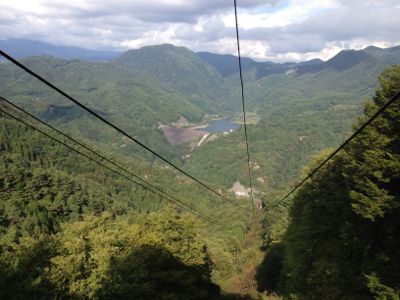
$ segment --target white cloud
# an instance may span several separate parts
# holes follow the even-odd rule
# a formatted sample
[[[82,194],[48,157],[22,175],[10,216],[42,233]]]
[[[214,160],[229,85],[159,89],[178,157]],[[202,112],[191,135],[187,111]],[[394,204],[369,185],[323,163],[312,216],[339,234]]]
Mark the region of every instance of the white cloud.
[[[260,12],[257,10],[245,9],[240,15],[239,26],[244,29],[263,28],[270,28],[286,26],[298,22],[303,21],[308,18],[339,6],[334,0],[322,0],[318,1],[302,0],[292,0],[288,5],[276,11],[270,12]],[[235,27],[235,22],[233,12],[224,16],[224,22],[227,27]]]
[[[70,45],[95,49],[116,50],[125,50],[153,44],[170,43],[187,47],[195,51],[206,51],[236,54],[233,7],[232,0],[116,0],[112,1],[88,0],[18,0],[10,1],[0,0],[0,39],[11,38],[30,38],[58,44]],[[379,46],[391,46],[399,43],[398,30],[400,26],[400,21],[397,17],[400,12],[400,3],[396,0],[383,0],[379,1],[365,0],[238,0],[239,8],[239,19],[242,54],[260,60],[287,61],[299,61],[316,57],[327,59],[343,48],[362,48],[372,44]]]

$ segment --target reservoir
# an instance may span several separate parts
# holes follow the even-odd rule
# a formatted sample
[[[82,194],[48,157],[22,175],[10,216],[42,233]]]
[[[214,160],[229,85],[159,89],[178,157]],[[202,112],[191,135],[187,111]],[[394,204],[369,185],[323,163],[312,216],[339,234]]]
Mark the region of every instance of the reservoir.
[[[232,122],[228,119],[222,119],[220,120],[215,120],[210,122],[206,128],[202,128],[201,130],[211,132],[228,132],[231,130],[235,130],[239,128],[240,126],[241,125]]]

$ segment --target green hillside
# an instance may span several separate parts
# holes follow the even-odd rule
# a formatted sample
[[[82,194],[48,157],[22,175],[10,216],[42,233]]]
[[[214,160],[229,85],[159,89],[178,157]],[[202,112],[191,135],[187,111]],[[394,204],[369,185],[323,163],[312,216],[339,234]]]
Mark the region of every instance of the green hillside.
[[[361,113],[363,101],[371,96],[377,85],[377,76],[385,67],[393,63],[396,56],[398,64],[400,60],[400,49],[396,47],[378,51],[379,55],[369,54],[366,50],[342,52],[316,69],[305,72],[297,72],[305,65],[291,66],[292,72],[286,72],[265,76],[257,80],[253,75],[256,70],[244,72],[245,94],[247,111],[256,114],[261,120],[258,124],[249,126],[250,155],[253,162],[261,167],[253,172],[255,179],[263,177],[264,182],[254,180],[257,188],[265,191],[271,188],[277,188],[285,185],[298,177],[300,166],[308,162],[311,157],[322,149],[338,145],[351,130],[352,121]],[[243,131],[238,131],[221,139],[210,142],[193,153],[187,163],[186,168],[204,178],[210,178],[228,187],[238,179],[247,185],[246,155],[244,149]],[[220,104],[224,109],[236,112],[241,110],[240,94],[237,75],[233,75],[226,82],[228,96]]]
[[[50,57],[34,57],[23,60],[26,64],[67,91],[140,140],[177,164],[183,165],[181,156],[190,154],[183,167],[203,179],[230,187],[237,179],[246,184],[246,161],[243,149],[243,135],[241,130],[192,150],[186,145],[175,147],[169,144],[157,128],[160,122],[166,124],[177,121],[182,115],[191,122],[200,122],[207,113],[236,116],[240,120],[241,106],[238,73],[223,77],[220,73],[233,63],[232,57],[214,55],[196,54],[187,49],[170,45],[159,45],[128,51],[111,62],[95,63],[75,60],[67,61]],[[260,121],[249,127],[251,157],[259,167],[255,173],[255,182],[259,190],[277,188],[297,178],[299,169],[319,150],[337,145],[351,129],[351,121],[360,113],[363,100],[371,96],[376,86],[376,76],[388,65],[398,61],[400,49],[396,47],[387,49],[370,48],[344,51],[326,62],[315,60],[303,63],[289,63],[283,64],[250,62],[244,72],[246,106],[248,111]],[[118,153],[142,156],[151,160],[155,159],[136,146],[123,141],[121,137],[70,103],[30,77],[7,63],[0,64],[1,80],[0,93],[60,128],[111,147]]]
[[[195,287],[199,300],[205,297],[224,298],[215,283],[222,283],[240,272],[242,264],[235,264],[235,253],[242,251],[249,217],[247,203],[237,203],[242,207],[238,208],[219,199],[166,168],[153,166],[150,170],[141,159],[119,156],[113,160],[164,189],[187,205],[219,221],[216,225],[194,217],[150,192],[88,160],[0,113],[0,188],[0,263],[1,267],[0,294],[2,298],[14,298],[71,297],[75,298],[98,297],[129,297],[149,297],[157,291],[159,299],[167,299],[173,295],[191,294]],[[132,284],[132,279],[139,285],[148,284],[149,288],[138,291]],[[177,279],[181,288],[173,290],[162,286],[177,283]],[[81,256],[85,248],[92,257],[87,260]],[[16,115],[14,110],[2,106],[9,114]],[[118,277],[120,281],[104,282],[105,278],[114,279]],[[100,150],[107,156],[112,157],[105,149]]]
[[[118,57],[114,60],[116,64],[123,66],[131,72],[135,74],[143,74],[158,80],[164,85],[180,92],[188,99],[197,106],[201,107],[210,113],[215,113],[218,109],[214,102],[217,100],[218,91],[223,81],[222,77],[214,68],[203,61],[193,52],[183,47],[178,47],[168,44],[152,46],[143,47],[137,50],[131,50]]]
[[[294,295],[299,299],[398,299],[400,295],[400,283],[398,272],[400,264],[398,250],[400,241],[398,233],[400,206],[399,176],[400,172],[399,123],[400,104],[398,98],[323,168],[305,184],[301,187],[294,198],[289,213],[287,230],[279,235],[267,235],[267,255],[258,273],[264,289],[281,293],[285,298]],[[400,66],[397,65],[384,71],[380,79],[380,86],[372,100],[368,101],[364,108],[364,114],[355,125],[359,127],[400,90]],[[319,154],[305,170],[304,174],[313,168],[327,156],[328,151]]]
[[[333,147],[337,147],[353,130],[352,124],[359,118],[358,126],[399,88],[399,66],[393,66],[378,77],[385,68],[400,61],[400,47],[385,49],[371,47],[361,50],[343,51],[328,61],[312,60],[307,62],[279,64],[246,60],[244,76],[251,167],[256,197],[264,202],[266,210],[252,212],[250,198],[233,196],[228,190],[236,180],[248,187],[247,159],[242,126],[234,132],[212,134],[200,145],[187,142],[176,146],[169,144],[159,128],[161,124],[171,124],[184,117],[189,122],[181,128],[203,125],[217,116],[242,122],[239,77],[231,65],[235,57],[191,52],[187,49],[170,45],[158,45],[129,51],[108,62],[69,61],[48,56],[23,58],[23,63],[159,153],[228,198],[228,203],[162,162],[9,63],[0,62],[0,94],[47,122],[90,146],[124,167],[174,195],[186,205],[212,218],[214,223],[202,220],[118,175],[82,157],[0,112],[0,299],[277,299],[397,299],[399,293],[396,227],[398,223],[398,105],[393,107],[376,123],[302,189],[295,198],[275,207],[274,203]],[[98,158],[0,101],[1,109],[34,125],[94,158]],[[364,102],[373,96],[378,87],[373,102]]]
[[[50,80],[85,104],[101,113],[108,119],[138,137],[145,143],[159,151],[169,158],[176,157],[175,150],[170,147],[161,134],[156,130],[158,122],[167,123],[178,120],[181,115],[192,121],[200,120],[204,114],[204,110],[191,104],[182,93],[167,88],[163,88],[160,83],[142,75],[134,75],[117,65],[105,63],[93,63],[81,61],[66,61],[49,57],[31,57],[23,61],[28,66]],[[94,139],[109,143],[114,142],[116,135],[100,123],[91,119],[84,111],[77,107],[28,75],[18,70],[10,64],[5,63],[0,66],[0,93],[30,111],[76,134],[82,135],[86,138]],[[58,114],[55,108],[60,107],[69,107]],[[139,151],[136,147],[132,152]],[[101,138],[98,131],[102,131]]]

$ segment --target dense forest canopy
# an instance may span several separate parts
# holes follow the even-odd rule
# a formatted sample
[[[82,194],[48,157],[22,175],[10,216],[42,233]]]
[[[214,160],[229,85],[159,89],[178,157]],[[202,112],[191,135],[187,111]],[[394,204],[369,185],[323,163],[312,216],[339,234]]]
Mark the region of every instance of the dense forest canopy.
[[[238,179],[247,185],[246,157],[242,150],[243,132],[239,130],[228,136],[209,141],[199,148],[189,144],[174,146],[168,143],[158,127],[160,123],[169,124],[177,121],[182,116],[195,125],[208,115],[235,116],[241,112],[237,71],[223,77],[224,71],[216,61],[181,47],[169,45],[158,45],[130,51],[108,62],[69,61],[52,57],[26,57],[22,62],[72,95],[164,156],[205,180],[216,182],[228,188]],[[313,62],[293,64],[261,63],[251,63],[244,71],[246,102],[250,122],[249,126],[250,148],[255,163],[261,167],[255,171],[257,189],[265,191],[284,185],[298,176],[299,166],[309,162],[310,154],[315,154],[324,148],[336,146],[351,129],[351,122],[362,110],[361,102],[372,95],[376,85],[376,77],[385,67],[397,62],[400,54],[400,47],[385,49],[366,49],[355,51],[343,51],[326,62]],[[0,94],[68,133],[104,143],[118,153],[140,155],[149,160],[155,159],[139,147],[123,141],[122,137],[89,116],[83,111],[30,76],[8,63],[1,63],[0,68]],[[225,62],[223,66],[230,66],[236,62],[232,59]],[[190,155],[187,160],[181,158]]]
[[[22,299],[29,298],[107,298],[111,297],[151,299],[155,295],[161,299],[169,299],[174,296],[195,295],[196,299],[220,297],[220,289],[211,280],[224,281],[240,270],[240,266],[234,265],[235,258],[233,254],[242,250],[249,217],[245,210],[215,200],[199,188],[183,183],[176,185],[175,192],[185,199],[187,206],[198,209],[219,220],[218,224],[205,223],[173,206],[169,206],[167,201],[88,160],[5,115],[0,116],[0,142],[2,154],[0,180],[0,210],[1,214],[0,243],[2,273],[0,292],[2,297]],[[153,168],[153,175],[166,184],[171,184],[175,175],[167,170]],[[142,162],[133,158],[125,158],[125,162],[139,167]],[[120,274],[119,268],[125,268],[131,258],[138,263],[131,261],[125,275]],[[84,249],[93,249],[86,256],[82,256]],[[113,281],[122,276],[128,276],[119,283]],[[213,235],[204,234],[212,228]],[[220,268],[211,268],[215,262]],[[109,283],[104,282],[106,277],[111,279]],[[160,274],[156,275],[155,269],[160,269]],[[107,239],[100,243],[99,239]]]
[[[399,101],[395,102],[298,191],[294,198],[275,206],[275,201],[325,157],[355,128],[361,124],[400,89],[400,66],[386,67],[399,62],[399,48],[343,51],[327,62],[317,60],[301,63],[277,64],[244,60],[245,89],[249,116],[250,164],[255,186],[255,196],[266,208],[252,215],[250,198],[234,196],[228,189],[238,180],[245,188],[248,184],[243,127],[231,133],[214,135],[200,146],[194,146],[199,142],[171,145],[166,139],[159,125],[183,123],[182,127],[201,126],[213,118],[231,118],[240,123],[240,101],[237,69],[230,67],[235,57],[206,53],[195,53],[182,47],[159,45],[129,51],[106,62],[61,59],[49,56],[23,58],[23,63],[47,78],[109,120],[227,197],[238,207],[220,199],[160,161],[9,63],[0,63],[0,94],[42,120],[67,133],[182,200],[184,204],[213,218],[218,223],[209,223],[193,216],[157,195],[90,161],[0,112],[0,299],[112,299],[341,299],[396,299],[400,298],[399,268],[399,131]],[[1,101],[0,109],[20,118],[81,151],[86,151]],[[375,79],[383,69],[378,88]],[[363,107],[362,101],[373,96]],[[358,115],[359,121],[351,127]]]
[[[400,119],[400,101],[396,100],[377,118],[368,126],[306,184],[301,189],[294,198],[290,210],[287,230],[276,244],[269,243],[271,259],[267,257],[264,265],[260,270],[260,276],[264,274],[266,287],[278,290],[287,295],[293,294],[302,299],[400,299],[400,279],[399,275],[400,263],[399,249],[400,243],[399,227],[400,213]],[[360,126],[400,90],[400,65],[384,70],[379,79],[380,85],[372,101],[365,103],[364,116],[360,117],[355,127]],[[321,153],[308,168],[313,168],[317,163],[326,157],[326,153]],[[273,286],[268,281],[267,274],[275,276]]]

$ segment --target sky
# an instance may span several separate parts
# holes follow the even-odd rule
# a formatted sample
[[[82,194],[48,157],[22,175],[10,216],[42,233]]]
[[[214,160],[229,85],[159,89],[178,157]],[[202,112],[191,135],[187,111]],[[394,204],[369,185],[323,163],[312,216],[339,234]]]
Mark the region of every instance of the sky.
[[[46,0],[0,0],[0,39],[19,38],[37,40],[59,45],[77,46],[90,49],[123,51],[148,45],[168,43],[189,48],[194,51],[236,54],[236,45],[233,0]],[[261,61],[285,62],[290,61],[303,61],[315,58],[327,60],[342,49],[361,49],[370,45],[385,47],[400,45],[400,0],[237,0],[242,55]]]

